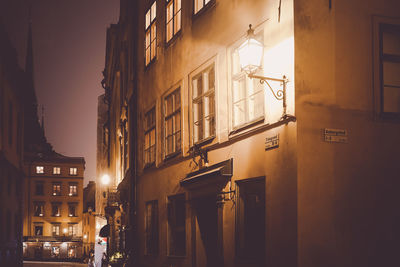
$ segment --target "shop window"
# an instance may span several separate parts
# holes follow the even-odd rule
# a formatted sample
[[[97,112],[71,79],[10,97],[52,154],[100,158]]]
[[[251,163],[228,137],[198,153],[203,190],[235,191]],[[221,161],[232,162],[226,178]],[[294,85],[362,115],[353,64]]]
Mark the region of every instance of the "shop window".
[[[193,131],[193,139],[194,143],[196,143],[214,136],[215,134],[215,74],[214,63],[201,72],[193,77],[191,83],[192,83],[192,87]]]
[[[168,214],[168,255],[175,256],[184,256],[186,253],[186,217],[185,194],[180,195],[172,196],[168,198],[167,210]]]
[[[145,254],[148,255],[157,255],[158,253],[159,242],[158,219],[158,202],[156,201],[151,201],[146,203],[145,224]]]
[[[165,141],[164,139],[165,147],[165,156],[173,154],[181,150],[181,103],[180,88],[179,88],[164,98],[164,119]]]

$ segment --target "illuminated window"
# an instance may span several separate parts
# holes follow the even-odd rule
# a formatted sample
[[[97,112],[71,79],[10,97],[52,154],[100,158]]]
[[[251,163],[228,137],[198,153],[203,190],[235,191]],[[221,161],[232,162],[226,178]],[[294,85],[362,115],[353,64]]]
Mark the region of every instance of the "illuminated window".
[[[52,223],[52,235],[55,236],[59,236],[60,234],[60,224],[58,224],[54,223],[53,225]]]
[[[148,255],[157,255],[158,253],[159,240],[158,231],[158,202],[156,201],[146,202],[145,227],[145,254]]]
[[[43,174],[44,172],[44,166],[36,166],[36,173],[39,174]]]
[[[167,42],[172,39],[172,38],[176,33],[180,31],[181,27],[181,0],[166,0],[167,4],[166,9],[166,38]]]
[[[53,167],[53,174],[60,174],[61,172],[61,168],[59,167]]]
[[[145,65],[147,66],[156,56],[156,45],[157,47],[156,40],[156,1],[154,1],[150,8],[147,11],[145,17]]]
[[[144,161],[145,165],[149,165],[154,163],[155,161],[155,157],[156,147],[155,143],[156,137],[156,124],[155,111],[155,107],[153,107],[150,111],[145,114],[144,127],[145,131],[144,150]]]
[[[193,139],[194,143],[196,143],[203,140],[215,136],[215,73],[214,64],[213,64],[192,78],[192,89],[193,113]]]
[[[52,195],[55,196],[60,196],[61,194],[61,183],[53,183],[52,187],[53,191],[52,189]]]
[[[35,236],[43,236],[43,226],[41,225],[35,225],[34,228],[34,232]]]
[[[43,217],[44,215],[44,203],[42,202],[35,202],[34,205],[34,216],[39,217]]]
[[[69,186],[69,196],[77,196],[77,183],[70,183]]]
[[[173,256],[184,256],[186,253],[186,225],[185,223],[186,219],[185,196],[184,194],[176,195],[177,196],[168,197],[167,212],[168,210],[168,255]]]
[[[199,11],[205,7],[208,3],[212,2],[212,0],[194,0],[194,14],[198,13]]]
[[[71,167],[69,173],[71,175],[77,175],[77,168],[75,167]]]
[[[68,204],[69,208],[69,211],[68,216],[70,217],[74,217],[78,216],[76,214],[76,208],[77,204],[75,203],[70,203]]]
[[[232,54],[232,96],[231,100],[232,106],[232,122],[233,128],[236,128],[264,118],[264,86],[256,79],[250,79],[246,73],[242,71],[239,62],[239,56],[236,48]]]
[[[60,217],[61,215],[61,211],[60,209],[61,203],[52,203],[52,216],[55,217]]]
[[[38,182],[35,182],[35,195],[44,195],[44,183],[40,181],[36,181]]]
[[[75,236],[77,233],[77,224],[69,224],[68,227],[68,234],[71,236]]]
[[[164,98],[164,119],[165,141],[165,155],[167,156],[172,154],[181,150],[181,103],[180,88],[179,88]]]
[[[381,81],[381,88],[380,92],[381,104],[381,113],[386,116],[400,118],[400,25],[380,24],[379,26],[380,42],[381,44],[379,53],[380,57]]]

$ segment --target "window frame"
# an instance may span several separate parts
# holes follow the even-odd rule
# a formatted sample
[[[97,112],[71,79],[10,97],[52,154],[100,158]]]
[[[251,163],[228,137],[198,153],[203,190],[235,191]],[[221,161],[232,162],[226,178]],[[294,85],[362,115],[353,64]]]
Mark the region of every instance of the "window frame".
[[[72,237],[77,235],[77,223],[68,223],[68,236],[72,236]]]
[[[46,184],[42,181],[35,181],[35,196],[44,196],[44,184]],[[39,185],[41,188],[41,193],[40,191],[39,193],[40,190],[38,190],[39,186],[38,188]]]
[[[78,217],[77,213],[77,209],[78,203],[74,202],[72,203],[68,203],[68,217]],[[73,212],[71,216],[71,213],[71,208],[73,208]]]
[[[400,112],[384,112],[384,86],[383,59],[386,58],[386,62],[393,62],[400,63],[400,55],[396,54],[383,54],[383,36],[384,28],[391,28],[395,30],[400,36],[400,19],[396,18],[383,17],[377,16],[373,16],[373,25],[372,29],[373,35],[373,43],[372,47],[373,51],[373,86],[374,108],[375,118],[380,120],[396,122],[400,122]]]
[[[32,204],[34,204],[33,213],[34,213],[33,216],[36,217],[44,217],[45,215],[45,202],[41,201],[36,201]],[[38,207],[41,211],[41,213],[37,213],[37,209]]]
[[[157,122],[156,107],[154,104],[144,115],[144,130],[143,151],[143,157],[144,167],[146,168],[152,166],[156,163],[157,143],[157,128],[156,126]],[[148,120],[148,116],[153,116],[154,120],[153,120],[151,125],[149,125]],[[151,132],[154,131],[154,144],[151,144]],[[146,141],[147,135],[149,138],[149,145],[150,146],[146,147]],[[151,150],[155,150],[153,152],[154,158],[152,162],[151,160]],[[148,162],[146,159],[146,153],[150,152],[149,153],[150,157]],[[149,114],[153,113],[153,115]]]
[[[159,235],[159,221],[158,200],[153,200],[145,203],[145,214],[144,218],[145,220],[144,225],[145,227],[144,232],[145,236],[144,241],[145,241],[144,248],[144,254],[148,256],[155,256],[159,254],[159,248],[160,244]],[[149,219],[148,208],[149,206],[151,210],[151,216]]]
[[[61,167],[55,166],[53,168],[53,175],[60,175],[61,173]]]
[[[193,13],[192,13],[195,17],[201,14],[207,10],[212,6],[214,5],[216,0],[194,0],[192,1],[193,5]],[[200,7],[196,12],[196,3],[198,2],[202,2],[202,7]]]
[[[62,206],[61,202],[52,202],[51,205],[51,216],[54,217],[61,217],[61,204]],[[58,213],[55,212],[55,208],[57,208]]]
[[[164,159],[170,158],[178,154],[182,151],[182,103],[181,90],[181,86],[176,86],[174,90],[169,92],[168,94],[163,97],[163,131],[164,155]],[[173,137],[173,142],[172,146],[173,146],[172,152],[168,152],[168,138]],[[167,102],[170,97],[172,98],[172,104],[173,108],[170,114],[167,110],[168,106]],[[169,135],[167,133],[168,128],[167,124],[169,120],[172,120],[172,133]],[[177,97],[179,100],[179,107],[176,106],[177,100],[176,102]],[[179,120],[178,124],[176,122],[178,114],[179,116]],[[178,134],[179,136],[179,141],[176,140]],[[179,130],[176,129],[179,124]]]
[[[216,137],[217,127],[217,101],[216,97],[217,87],[217,79],[216,64],[215,59],[207,62],[197,69],[190,77],[190,103],[191,115],[190,117],[191,123],[190,127],[192,132],[190,138],[191,146],[210,142]],[[193,82],[197,77],[201,76],[203,81],[204,75],[207,71],[208,73],[212,68],[214,71],[214,86],[212,90],[208,89],[205,93],[204,90],[203,83],[202,81],[202,93],[194,98],[194,86]],[[207,116],[205,116],[204,107],[205,99],[206,97],[210,98],[212,95],[213,103],[212,107],[214,112],[209,112]],[[207,136],[204,135],[205,124],[203,123],[208,119],[205,117],[212,118],[213,123],[209,125],[211,134]],[[202,124],[201,133],[202,137],[195,140],[195,129],[196,125],[200,120]],[[197,117],[202,118],[195,121],[195,106],[196,102],[201,103],[201,114]]]
[[[43,236],[43,233],[44,229],[43,224],[34,224],[34,236]],[[39,228],[41,229],[41,234],[39,235],[35,234],[37,233],[36,229]]]
[[[186,220],[188,213],[187,215],[186,202],[186,197],[184,193],[180,194],[174,195],[167,197],[167,256],[172,257],[186,257],[187,253],[187,244],[186,235],[187,231]],[[171,247],[172,249],[171,243],[174,244],[178,243],[177,241],[177,237],[174,238],[175,242],[170,242],[172,241],[171,237],[173,234],[177,234],[177,229],[173,230],[171,226],[171,217],[169,216],[173,216],[172,220],[176,219],[176,208],[178,200],[179,201],[183,201],[183,254],[179,254],[171,252]],[[175,245],[175,249],[176,251],[176,247]],[[170,233],[173,232],[175,233]]]
[[[165,24],[165,38],[167,46],[177,37],[180,33],[182,29],[182,0],[165,0],[165,19],[166,17]],[[172,33],[171,38],[168,39],[168,27],[169,23],[172,23]],[[178,15],[180,16],[179,21],[179,29],[175,31],[175,20]],[[172,5],[172,16],[170,20],[168,20],[168,9],[169,5]],[[175,6],[177,1],[179,1],[180,5],[180,9],[175,12]]]
[[[53,182],[52,185],[52,196],[61,196],[61,182]]]
[[[78,174],[78,168],[76,167],[70,167],[69,170],[69,175],[72,176],[77,176]]]
[[[70,182],[68,185],[68,196],[78,196],[78,183],[76,182]],[[71,190],[71,188],[75,188],[75,190],[72,190],[72,193]]]
[[[145,68],[146,68],[151,65],[151,63],[155,61],[157,57],[157,0],[153,0],[155,1],[152,1],[148,8],[145,9],[144,15],[144,58]],[[152,56],[152,44],[155,43],[154,46],[154,56]],[[147,35],[149,32],[149,44],[147,47]],[[153,5],[155,5],[154,9],[155,13],[154,18],[152,17],[153,9]],[[147,15],[149,12],[149,25],[147,25]],[[147,60],[147,52],[149,48],[149,60]],[[152,34],[155,30],[153,42],[152,39]]]
[[[52,226],[52,236],[60,236],[60,231],[61,227],[60,223],[53,223],[51,224]],[[57,229],[56,231],[54,230]]]
[[[35,166],[35,173],[38,174],[44,174],[45,173],[44,170],[44,166],[40,165],[36,165],[38,166]]]

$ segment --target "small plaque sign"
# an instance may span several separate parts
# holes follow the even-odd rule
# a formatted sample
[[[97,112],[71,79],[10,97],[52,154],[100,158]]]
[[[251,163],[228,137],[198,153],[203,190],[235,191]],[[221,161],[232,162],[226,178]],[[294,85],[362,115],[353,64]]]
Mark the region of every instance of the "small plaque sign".
[[[343,143],[347,143],[348,139],[347,132],[347,130],[343,129],[333,129],[325,128],[324,131],[324,141],[327,142]]]
[[[268,150],[279,147],[279,134],[277,134],[277,135],[269,137],[266,138],[265,146],[265,150]]]

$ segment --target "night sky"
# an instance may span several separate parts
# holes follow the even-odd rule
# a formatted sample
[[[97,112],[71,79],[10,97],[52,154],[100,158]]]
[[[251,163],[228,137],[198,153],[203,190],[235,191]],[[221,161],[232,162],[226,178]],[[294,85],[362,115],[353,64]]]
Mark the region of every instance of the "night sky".
[[[32,18],[33,40],[35,87],[39,106],[38,111],[39,118],[41,118],[41,105],[45,107],[45,132],[47,139],[53,146],[56,152],[69,156],[84,156],[86,161],[85,184],[90,180],[95,180],[96,152],[97,96],[103,93],[101,83],[105,57],[106,29],[112,23],[117,23],[119,14],[119,0],[32,0]],[[25,60],[28,25],[28,0],[0,0],[0,17],[18,54],[20,67],[25,68]]]

